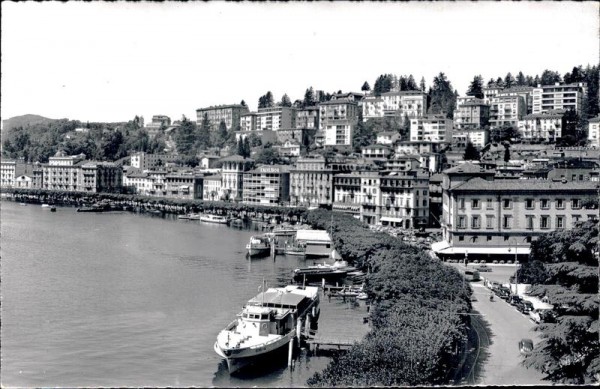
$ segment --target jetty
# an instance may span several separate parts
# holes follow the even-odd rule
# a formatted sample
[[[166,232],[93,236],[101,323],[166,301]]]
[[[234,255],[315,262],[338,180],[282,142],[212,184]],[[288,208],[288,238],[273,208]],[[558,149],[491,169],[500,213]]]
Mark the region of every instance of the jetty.
[[[339,301],[328,303],[322,300],[321,304],[322,308],[317,330],[311,330],[305,341],[308,345],[310,350],[316,353],[320,350],[348,350],[355,343],[361,341],[370,330],[370,323],[365,319],[368,315],[367,308],[361,307],[358,309],[336,309],[335,318],[327,316],[332,307],[343,305]]]

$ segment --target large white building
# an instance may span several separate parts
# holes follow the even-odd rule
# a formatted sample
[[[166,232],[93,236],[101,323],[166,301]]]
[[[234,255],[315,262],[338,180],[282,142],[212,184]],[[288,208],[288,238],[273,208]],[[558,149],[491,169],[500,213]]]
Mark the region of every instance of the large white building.
[[[492,127],[499,127],[503,125],[510,125],[516,127],[518,126],[518,121],[526,114],[527,110],[525,99],[519,95],[498,95],[493,97],[491,102],[490,117],[490,123]]]
[[[228,130],[236,130],[236,126],[239,124],[241,116],[249,111],[248,107],[240,105],[235,104],[231,105],[227,105],[213,106],[205,108],[196,109],[197,117],[197,125],[201,126],[205,116],[209,121],[211,131],[217,131],[222,120],[224,122]]]
[[[567,110],[571,109],[580,114],[583,100],[587,92],[587,84],[583,83],[563,84],[556,83],[555,85],[546,85],[544,86],[538,85],[538,87],[533,89],[532,96],[533,103],[532,110],[533,114],[551,111],[559,109],[563,109]]]
[[[348,99],[335,99],[320,104],[320,110],[319,117],[320,123],[319,128],[325,132],[325,140],[324,144],[327,146],[352,146],[352,137],[355,129],[358,123],[358,107],[357,103]]]
[[[552,112],[532,114],[526,116],[518,122],[518,128],[521,133],[523,139],[528,140],[536,139],[553,142],[562,137],[562,132],[565,126],[565,111],[563,110],[550,111]]]
[[[489,142],[489,131],[485,129],[477,128],[472,129],[468,129],[457,131],[455,130],[454,135],[465,138],[466,142],[470,141],[475,147],[482,148]]]
[[[441,115],[429,115],[424,117],[410,119],[410,141],[417,141],[446,142],[451,141],[452,137],[453,120]]]
[[[254,117],[255,123],[253,128],[257,131],[276,131],[280,129],[287,129],[295,127],[295,109],[290,107],[271,107],[267,108],[259,108]]]
[[[410,118],[422,117],[425,113],[427,106],[427,96],[424,92],[418,91],[402,91],[398,92],[390,92],[382,93],[380,97],[370,96],[366,97],[361,101],[363,117],[363,122],[370,118],[376,118],[388,116],[402,117],[407,116]]]

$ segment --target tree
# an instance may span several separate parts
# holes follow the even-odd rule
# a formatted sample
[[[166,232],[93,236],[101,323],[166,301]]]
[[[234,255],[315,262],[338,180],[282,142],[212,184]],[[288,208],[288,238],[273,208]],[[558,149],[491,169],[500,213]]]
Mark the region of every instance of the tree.
[[[541,76],[540,81],[542,85],[553,85],[556,83],[560,83],[561,81],[561,76],[558,72],[549,70],[545,69],[547,70],[544,70]]]
[[[229,136],[229,135],[226,124],[224,120],[221,120],[217,134],[218,134],[218,139],[214,143],[217,147],[222,148],[228,140]]]
[[[519,86],[524,86],[528,85],[527,81],[522,71],[519,71],[519,72],[516,78],[516,85]]]
[[[365,81],[361,88],[361,89],[363,92],[367,92],[371,90],[370,86],[367,81]]]
[[[426,90],[426,84],[425,79],[426,78],[422,77],[419,85],[419,90],[422,90],[420,91],[425,92]]]
[[[292,103],[288,95],[286,94],[285,93],[282,97],[281,102],[278,104],[282,107],[291,107],[292,105]]]
[[[245,101],[246,100],[241,100],[240,105],[244,107],[247,107],[247,105]]]
[[[237,143],[237,155],[239,155],[243,157],[245,155],[244,142],[242,138],[240,138]]]
[[[433,79],[433,86],[429,92],[430,105],[429,109],[429,113],[434,114],[445,114],[447,118],[452,118],[456,103],[456,96],[450,81],[446,79],[445,73],[441,72]]]
[[[510,150],[510,144],[509,142],[505,142],[503,145],[505,149],[504,154],[504,162],[507,163],[510,161],[510,155],[511,157]]]
[[[258,108],[269,108],[274,106],[274,102],[272,93],[269,90],[267,93],[259,98],[258,104]]]
[[[466,146],[465,151],[463,158],[467,161],[471,160],[471,161],[475,160],[479,161],[481,158],[480,152],[475,147],[470,140],[469,140]]]
[[[176,144],[177,150],[179,154],[186,155],[191,155],[196,153],[194,148],[197,141],[196,131],[196,124],[188,119],[183,115],[180,125],[176,130],[175,136],[174,136]]]
[[[516,81],[510,72],[505,76],[504,82],[505,86],[507,89],[512,87],[516,82]]]
[[[379,96],[383,93],[389,92],[392,88],[393,82],[393,76],[390,74],[386,74],[384,75],[380,75],[377,79],[374,85],[373,90],[375,96]]]
[[[210,135],[211,125],[210,120],[207,113],[204,113],[200,128],[198,130],[196,145],[197,148],[206,148],[210,147],[211,143]]]
[[[255,159],[256,163],[261,164],[268,164],[266,165],[278,164],[282,162],[276,149],[270,146],[269,147],[265,147],[256,155]]]
[[[243,156],[246,158],[250,157],[251,153],[251,149],[248,137],[245,137],[243,140],[243,152],[244,152]]]
[[[312,106],[316,103],[314,91],[312,86],[305,91],[303,103],[305,108],[306,107]]]
[[[419,89],[412,74],[410,74],[407,79],[406,84],[407,82],[407,90],[419,90]]]
[[[500,77],[499,76],[495,82],[495,85],[498,87],[503,88],[505,87],[504,80]]]
[[[467,95],[473,96],[479,99],[483,99],[484,98],[483,89],[483,79],[481,75],[476,75],[471,82],[467,91]]]

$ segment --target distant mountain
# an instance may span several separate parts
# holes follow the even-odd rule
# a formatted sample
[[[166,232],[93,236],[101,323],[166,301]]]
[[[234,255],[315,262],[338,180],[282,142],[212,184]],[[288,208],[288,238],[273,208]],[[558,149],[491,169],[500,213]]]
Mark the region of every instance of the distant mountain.
[[[2,121],[2,130],[3,132],[20,126],[25,127],[32,125],[50,123],[55,121],[58,119],[52,119],[44,117],[39,115],[31,114],[24,115],[13,117]]]

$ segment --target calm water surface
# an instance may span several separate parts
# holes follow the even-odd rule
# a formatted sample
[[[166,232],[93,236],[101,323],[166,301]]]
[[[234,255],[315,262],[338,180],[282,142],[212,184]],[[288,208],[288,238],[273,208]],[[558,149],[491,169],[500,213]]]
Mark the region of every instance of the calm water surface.
[[[15,202],[1,201],[1,332],[2,386],[304,386],[307,378],[327,365],[329,358],[309,356],[302,352],[293,370],[286,369],[286,360],[274,361],[276,366],[266,372],[251,372],[230,378],[225,364],[212,349],[219,331],[232,320],[248,299],[255,295],[264,278],[271,287],[288,284],[293,269],[305,263],[301,259],[281,257],[247,261],[244,246],[253,232],[199,222],[124,213],[81,214],[73,208],[58,208],[54,214],[36,205],[21,206]],[[335,318],[364,315],[365,307],[322,299],[321,325],[338,325]]]

